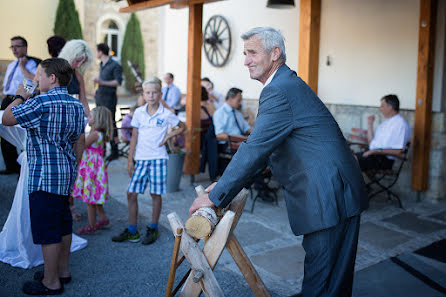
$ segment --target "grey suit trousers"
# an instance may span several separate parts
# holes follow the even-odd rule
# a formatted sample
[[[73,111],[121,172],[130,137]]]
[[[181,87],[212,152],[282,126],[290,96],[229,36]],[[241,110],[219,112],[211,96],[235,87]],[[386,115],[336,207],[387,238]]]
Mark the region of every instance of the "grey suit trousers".
[[[304,266],[305,272],[302,288],[302,297],[346,297],[351,296],[358,238],[360,221],[359,215],[347,219],[333,227],[312,233],[304,235],[303,244],[306,254]]]

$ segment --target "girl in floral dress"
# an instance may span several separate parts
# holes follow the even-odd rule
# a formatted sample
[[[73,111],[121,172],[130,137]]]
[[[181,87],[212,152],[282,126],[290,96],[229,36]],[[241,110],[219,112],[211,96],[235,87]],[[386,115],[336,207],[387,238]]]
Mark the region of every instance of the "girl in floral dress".
[[[88,220],[88,225],[77,230],[77,234],[94,234],[99,229],[109,227],[110,222],[105,213],[103,205],[108,199],[109,192],[108,185],[108,177],[103,157],[105,148],[105,144],[112,136],[112,120],[110,111],[102,105],[93,109],[88,116],[88,123],[91,127],[91,131],[86,140],[85,147],[79,167],[78,175],[73,188],[72,194],[73,198],[80,199],[87,204]],[[99,221],[96,223],[96,215],[99,215]]]

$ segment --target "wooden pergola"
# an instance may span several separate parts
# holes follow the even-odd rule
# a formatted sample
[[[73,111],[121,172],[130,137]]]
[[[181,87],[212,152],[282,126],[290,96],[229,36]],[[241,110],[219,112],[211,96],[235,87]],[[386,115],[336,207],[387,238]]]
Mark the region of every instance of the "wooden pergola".
[[[431,131],[433,79],[434,51],[435,14],[437,5],[437,0],[420,0],[420,8],[416,99],[415,119],[413,136],[412,189],[419,191],[427,190]],[[189,174],[197,174],[199,170],[200,152],[200,134],[201,60],[203,4],[222,0],[128,0],[128,7],[121,8],[120,12],[130,12],[157,7],[168,4],[172,8],[189,8],[188,53],[187,91],[186,112],[186,125],[188,129],[186,140],[186,154],[184,173]],[[298,74],[316,93],[318,85],[319,47],[321,9],[321,0],[300,0],[299,48],[298,67]]]

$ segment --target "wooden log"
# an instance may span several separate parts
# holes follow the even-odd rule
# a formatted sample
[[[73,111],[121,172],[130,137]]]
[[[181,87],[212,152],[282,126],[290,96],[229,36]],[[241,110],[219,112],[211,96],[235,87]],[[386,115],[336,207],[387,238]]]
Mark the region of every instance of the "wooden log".
[[[209,236],[213,231],[218,222],[218,218],[213,208],[208,207],[204,207],[199,209],[194,212],[190,218],[186,221],[185,226],[186,232],[191,236],[197,239],[205,238]],[[203,186],[199,185],[195,189],[198,196],[206,194],[205,190],[204,190]]]
[[[198,239],[205,238],[209,236],[213,231],[218,222],[217,216],[214,210],[208,207],[204,207],[199,209],[195,212],[192,215],[186,222],[185,227],[187,233],[191,236]]]
[[[203,270],[203,277],[200,281],[201,288],[206,296],[224,296],[223,292],[220,287],[208,263],[206,258],[202,252],[198,244],[187,233],[183,233],[181,242],[180,246],[181,250],[191,266],[192,270]],[[172,230],[176,230],[178,228],[183,228],[183,224],[177,214],[174,211],[167,216]],[[180,296],[188,296],[181,292]]]

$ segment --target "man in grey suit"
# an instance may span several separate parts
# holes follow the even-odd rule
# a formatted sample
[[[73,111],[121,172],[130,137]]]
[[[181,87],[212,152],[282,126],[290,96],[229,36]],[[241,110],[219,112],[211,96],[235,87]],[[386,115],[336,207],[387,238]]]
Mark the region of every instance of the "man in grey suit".
[[[268,27],[253,29],[241,36],[244,41],[245,64],[248,68],[252,79],[259,80],[264,86],[260,96],[258,116],[250,136],[239,148],[220,180],[208,188],[209,194],[198,197],[191,206],[190,214],[199,208],[208,206],[226,207],[247,182],[268,164],[274,176],[283,187],[290,225],[295,235],[304,234],[303,247],[306,253],[302,291],[303,296],[351,296],[354,268],[357,246],[361,211],[367,208],[368,204],[363,178],[358,165],[332,115],[310,87],[285,65],[286,57],[283,37],[279,31]]]

